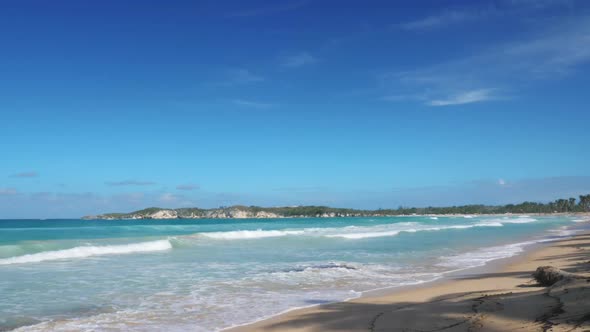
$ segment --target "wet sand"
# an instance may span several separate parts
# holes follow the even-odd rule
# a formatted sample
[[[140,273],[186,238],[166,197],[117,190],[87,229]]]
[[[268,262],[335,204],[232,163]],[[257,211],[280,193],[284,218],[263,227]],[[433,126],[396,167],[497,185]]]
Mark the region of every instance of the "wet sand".
[[[413,287],[372,292],[362,297],[348,301],[295,310],[251,324],[227,330],[234,332],[269,331],[325,332],[330,331],[523,331],[590,331],[590,231],[575,236],[533,247],[519,256],[490,264],[483,268],[455,273],[442,280]],[[550,265],[588,278],[571,280],[546,287],[540,285],[530,276],[538,266]]]

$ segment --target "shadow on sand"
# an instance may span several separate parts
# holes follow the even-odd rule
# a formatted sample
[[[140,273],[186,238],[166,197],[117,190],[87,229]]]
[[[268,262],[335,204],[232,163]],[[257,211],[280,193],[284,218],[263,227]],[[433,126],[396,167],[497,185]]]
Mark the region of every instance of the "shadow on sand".
[[[374,332],[429,331],[472,331],[483,330],[493,332],[518,330],[527,331],[590,331],[590,280],[573,281],[547,288],[539,286],[531,277],[532,271],[519,271],[517,272],[487,273],[459,276],[454,279],[465,280],[476,279],[481,280],[501,277],[520,278],[524,281],[519,290],[492,290],[449,294],[435,298],[429,302],[368,303],[362,300],[321,305],[315,310],[311,310],[284,320],[277,320],[264,326],[260,331],[370,331]],[[574,240],[563,241],[555,247],[572,247],[575,251],[571,253],[549,257],[548,261],[555,260],[565,261],[568,265],[560,267],[568,272],[581,273],[590,273],[590,251],[587,245],[580,245],[579,240],[590,240],[590,236],[582,236]]]

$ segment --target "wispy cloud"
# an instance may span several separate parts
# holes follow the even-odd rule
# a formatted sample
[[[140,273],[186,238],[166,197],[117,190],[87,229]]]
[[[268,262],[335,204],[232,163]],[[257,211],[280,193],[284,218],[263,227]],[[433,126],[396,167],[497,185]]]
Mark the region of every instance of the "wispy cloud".
[[[175,195],[171,193],[164,193],[160,195],[159,200],[163,202],[174,202],[178,200],[179,198]]]
[[[590,17],[586,17],[582,21],[570,23],[563,27],[559,27],[555,28],[542,37],[518,43],[512,44],[505,48],[503,53],[507,62],[510,58],[518,60],[515,68],[528,72],[536,77],[544,78],[558,74],[568,74],[577,66],[590,60]]]
[[[474,103],[479,102],[486,101],[494,99],[494,96],[492,94],[493,89],[477,89],[479,90],[474,90],[462,92],[458,94],[451,96],[446,99],[438,99],[429,101],[427,104],[431,106],[442,106],[457,105]]]
[[[297,1],[278,3],[273,3],[273,5],[262,7],[253,8],[236,11],[229,14],[225,16],[231,18],[247,17],[251,17],[267,15],[275,14],[289,11],[298,9],[306,5],[311,1],[308,0],[301,0]]]
[[[109,212],[127,212],[141,209],[149,206],[182,207],[196,207],[209,208],[236,204],[270,206],[315,205],[325,205],[360,208],[395,208],[400,205],[407,206],[443,206],[467,204],[497,204],[518,203],[526,200],[547,202],[558,198],[573,197],[590,192],[590,176],[571,176],[530,179],[512,179],[503,185],[498,178],[439,186],[398,188],[397,190],[375,191],[348,190],[344,192],[333,191],[323,187],[279,188],[263,194],[228,193],[205,192],[191,193],[196,197],[187,197],[169,192],[131,193],[104,195],[88,192],[69,193],[53,192],[20,192],[13,188],[0,188],[0,218],[58,218],[69,217],[78,218],[83,215],[98,214]]]
[[[14,188],[0,188],[0,196],[10,196],[15,195],[19,192]]]
[[[491,12],[487,9],[482,9],[478,10],[470,9],[468,10],[464,9],[462,10],[449,10],[426,17],[400,24],[398,25],[405,30],[424,30],[437,28],[463,22],[472,21],[488,16]]]
[[[170,207],[170,205],[177,206],[177,207],[181,206],[188,207],[195,207],[195,202],[191,199],[183,195],[176,194],[165,192],[167,193],[163,193],[157,198],[157,202],[164,204],[165,204]]]
[[[188,191],[200,189],[200,186],[193,184],[182,184],[175,187],[177,188],[175,189],[180,190]]]
[[[280,64],[284,67],[295,68],[313,64],[318,62],[318,59],[309,53],[307,52],[303,52],[295,54],[283,57]]]
[[[426,99],[426,95],[422,93],[416,93],[414,94],[396,94],[386,95],[379,98],[379,100],[392,102],[407,101],[423,101]]]
[[[282,192],[297,193],[303,193],[327,191],[330,190],[326,187],[320,186],[297,186],[295,187],[282,187],[271,189],[274,191]]]
[[[211,86],[222,87],[227,87],[239,85],[243,85],[259,83],[265,81],[265,79],[263,76],[255,74],[251,71],[247,69],[243,68],[235,68],[231,69],[228,69],[222,72],[218,80],[207,84]]]
[[[521,39],[495,45],[477,52],[473,55],[408,71],[383,73],[378,76],[379,84],[384,93],[380,99],[390,101],[417,100],[433,106],[455,105],[506,98],[505,93],[511,94],[540,80],[562,78],[575,72],[576,68],[582,64],[590,62],[590,17],[577,17],[562,21],[548,27],[538,28],[535,33]],[[474,89],[474,87],[494,87],[494,89]]]
[[[276,105],[273,105],[275,104],[261,102],[248,100],[240,99],[236,99],[232,101],[235,105],[247,107],[263,109],[266,108],[270,108]]]
[[[11,175],[11,177],[16,178],[34,178],[39,176],[39,174],[37,172],[33,171],[25,171],[27,172],[22,172]]]
[[[552,7],[564,7],[568,8],[572,7],[574,1],[570,0],[499,0],[492,3],[478,4],[474,1],[474,5],[449,9],[410,21],[395,25],[404,30],[415,31],[431,30],[455,25],[508,16],[529,14]]]
[[[151,181],[147,181],[129,180],[125,180],[121,181],[105,182],[106,185],[111,186],[146,186],[155,185],[156,183]]]
[[[501,3],[505,5],[511,6],[517,9],[544,9],[550,7],[566,7],[571,8],[574,4],[576,0],[505,0]]]
[[[138,192],[134,192],[136,193],[127,193],[116,195],[114,195],[115,199],[125,201],[131,203],[141,203],[145,197],[146,196],[144,193]]]

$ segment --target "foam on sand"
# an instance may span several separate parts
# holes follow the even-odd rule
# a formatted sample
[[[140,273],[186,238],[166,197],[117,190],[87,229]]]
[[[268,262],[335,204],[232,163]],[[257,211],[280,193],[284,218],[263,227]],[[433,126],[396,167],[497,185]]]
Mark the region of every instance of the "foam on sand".
[[[440,266],[454,268],[468,268],[482,266],[488,262],[494,260],[511,257],[523,251],[525,246],[535,243],[535,241],[528,241],[519,243],[483,248],[470,252],[455,255],[448,257],[441,257],[441,261],[438,265]]]
[[[31,263],[56,260],[83,258],[102,255],[125,254],[145,252],[162,251],[172,249],[171,243],[167,240],[152,241],[120,245],[94,246],[81,246],[63,250],[49,251],[1,259],[0,260],[0,265]]]

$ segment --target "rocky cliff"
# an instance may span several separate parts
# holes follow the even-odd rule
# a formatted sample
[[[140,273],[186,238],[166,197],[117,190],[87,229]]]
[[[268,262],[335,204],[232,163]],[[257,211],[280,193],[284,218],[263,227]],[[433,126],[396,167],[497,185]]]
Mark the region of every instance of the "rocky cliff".
[[[207,218],[216,219],[235,219],[258,218],[274,218],[297,217],[341,217],[364,216],[369,214],[363,211],[347,209],[338,209],[326,207],[306,206],[308,207],[279,207],[269,208],[238,206],[231,206],[233,207],[210,209],[186,208],[180,209],[172,209],[150,208],[129,213],[114,213],[92,216],[85,216],[84,219],[104,219],[108,220],[121,219],[174,219],[178,218],[187,219]]]

